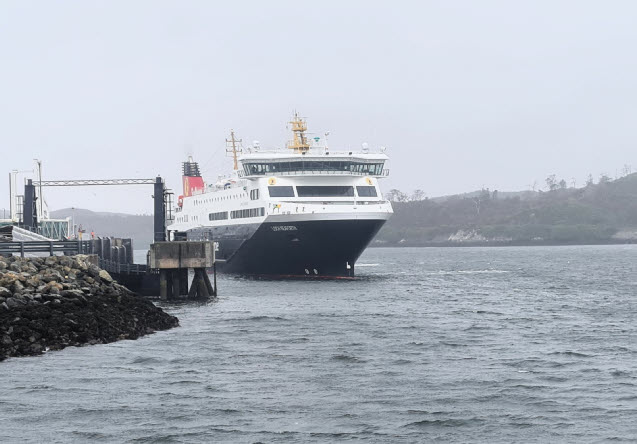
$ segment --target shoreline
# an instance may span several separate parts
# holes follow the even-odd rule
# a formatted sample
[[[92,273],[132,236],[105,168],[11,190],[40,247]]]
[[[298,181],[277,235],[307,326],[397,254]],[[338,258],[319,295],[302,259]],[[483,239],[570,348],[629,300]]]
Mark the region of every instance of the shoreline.
[[[165,312],[150,301],[119,284],[105,271],[96,266],[92,257],[84,255],[71,256],[54,256],[43,258],[0,257],[0,361],[15,357],[40,355],[49,350],[60,350],[67,347],[109,343],[125,339],[134,339],[161,330],[165,330],[179,326],[179,319]]]
[[[406,241],[402,243],[391,243],[381,242],[369,244],[368,248],[456,248],[479,247],[545,247],[550,246],[554,247],[561,246],[599,246],[622,245],[636,245],[637,241],[610,241],[588,242],[584,243],[580,242],[565,243],[547,242],[526,242],[522,241],[500,242],[495,241],[491,242],[447,242],[411,243]]]

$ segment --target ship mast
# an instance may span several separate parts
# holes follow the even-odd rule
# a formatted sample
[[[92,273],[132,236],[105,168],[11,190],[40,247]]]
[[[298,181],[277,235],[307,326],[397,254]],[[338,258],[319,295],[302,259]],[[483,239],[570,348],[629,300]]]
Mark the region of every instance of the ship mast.
[[[241,143],[243,139],[235,139],[235,135],[233,130],[231,130],[231,138],[226,140],[226,152],[231,153],[233,158],[234,164],[234,171],[238,171],[238,164],[237,155],[242,152]]]
[[[296,154],[297,153],[303,154],[309,151],[310,145],[308,140],[305,134],[307,127],[306,121],[299,117],[297,112],[295,112],[293,120],[289,122],[292,126],[293,136],[293,140],[288,142],[287,147],[294,150]]]

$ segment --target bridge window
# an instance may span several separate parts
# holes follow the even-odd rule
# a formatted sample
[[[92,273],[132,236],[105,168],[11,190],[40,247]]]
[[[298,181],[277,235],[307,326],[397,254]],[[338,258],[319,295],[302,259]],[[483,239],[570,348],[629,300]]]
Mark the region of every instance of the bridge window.
[[[253,200],[258,200],[259,198],[259,189],[253,189],[255,190],[250,190],[250,199]]]
[[[295,172],[348,172],[360,175],[381,175],[383,170],[384,162],[372,163],[349,161],[315,160],[309,160],[305,161],[287,161],[268,163],[248,163],[244,165],[244,171],[246,175],[252,175],[283,174]]]
[[[373,186],[357,186],[357,192],[359,197],[377,197],[377,192],[375,187]]]
[[[298,197],[341,197],[354,196],[354,190],[352,186],[297,186]]]
[[[268,189],[270,197],[294,197],[294,188],[291,186],[269,186]]]

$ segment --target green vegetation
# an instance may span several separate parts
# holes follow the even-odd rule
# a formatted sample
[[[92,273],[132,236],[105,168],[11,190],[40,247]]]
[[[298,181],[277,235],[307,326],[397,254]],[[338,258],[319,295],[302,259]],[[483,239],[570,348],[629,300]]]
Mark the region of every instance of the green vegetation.
[[[376,237],[374,245],[403,245],[514,244],[588,244],[630,242],[637,242],[637,172],[613,181],[605,177],[596,186],[590,181],[584,188],[567,188],[563,180],[558,182],[553,175],[547,179],[549,192],[502,193],[486,190],[470,194],[433,199],[407,200],[404,193],[394,189],[389,195],[399,197],[393,203],[395,214]]]
[[[386,196],[393,200],[395,214],[378,234],[372,246],[481,245],[589,244],[610,243],[637,243],[637,172],[613,181],[604,176],[594,185],[591,177],[584,188],[567,188],[564,182],[550,176],[547,181],[547,192],[526,191],[515,193],[484,190],[461,195],[438,198],[426,198],[423,191],[417,190],[409,195],[393,189]],[[99,213],[77,209],[66,209],[53,212],[53,217],[74,217],[75,224],[82,224],[89,234],[92,229],[99,236],[132,237],[137,249],[145,249],[152,240],[152,216]]]

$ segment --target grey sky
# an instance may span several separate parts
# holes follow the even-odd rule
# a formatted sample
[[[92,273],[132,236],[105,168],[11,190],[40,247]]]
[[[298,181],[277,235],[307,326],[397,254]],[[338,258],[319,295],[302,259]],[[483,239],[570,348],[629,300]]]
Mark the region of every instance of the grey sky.
[[[449,1],[339,2],[88,1],[0,1],[0,174],[0,208],[8,206],[8,171],[33,168],[33,157],[43,159],[45,179],[164,176],[178,192],[180,163],[188,151],[194,154],[210,180],[232,168],[222,152],[230,127],[247,142],[258,139],[264,147],[280,146],[289,138],[285,126],[294,108],[308,118],[310,131],[331,133],[329,146],[358,148],[362,142],[389,148],[391,175],[382,188],[423,189],[431,196],[474,190],[483,186],[501,190],[523,189],[552,173],[581,185],[588,173],[614,175],[625,164],[635,164],[637,101],[637,3],[630,1]],[[152,211],[151,188],[108,188],[49,190],[46,198],[52,208],[73,207],[138,213]]]

